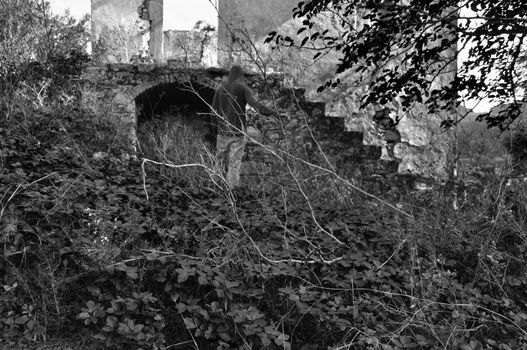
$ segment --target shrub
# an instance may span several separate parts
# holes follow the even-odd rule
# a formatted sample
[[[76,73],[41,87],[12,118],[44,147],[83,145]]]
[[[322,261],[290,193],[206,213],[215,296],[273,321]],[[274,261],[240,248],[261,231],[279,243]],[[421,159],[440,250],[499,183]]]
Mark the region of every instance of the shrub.
[[[88,18],[84,18],[78,22],[72,17],[68,15],[61,16],[51,15],[49,1],[25,0],[3,1],[0,5],[0,15],[3,20],[3,24],[0,30],[0,92],[3,98],[10,100],[21,95],[27,98],[28,102],[40,106],[54,104],[60,100],[70,102],[72,95],[77,99],[79,95],[73,91],[78,82],[71,78],[80,75],[81,69],[88,60],[86,49],[89,36],[87,28]]]

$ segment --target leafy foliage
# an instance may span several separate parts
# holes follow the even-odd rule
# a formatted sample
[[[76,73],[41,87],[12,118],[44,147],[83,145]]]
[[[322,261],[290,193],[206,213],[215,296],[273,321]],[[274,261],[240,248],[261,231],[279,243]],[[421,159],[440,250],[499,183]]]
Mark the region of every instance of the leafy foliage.
[[[445,108],[454,107],[462,99],[475,99],[488,98],[500,101],[513,101],[517,111],[519,105],[517,97],[524,83],[521,72],[524,60],[523,49],[525,34],[524,22],[527,15],[527,8],[523,1],[493,2],[475,0],[467,1],[418,1],[312,0],[300,2],[293,15],[304,21],[295,38],[273,31],[266,40],[283,45],[297,45],[314,50],[314,60],[329,52],[339,52],[340,59],[336,67],[337,77],[328,81],[319,90],[340,85],[339,75],[350,70],[363,77],[364,82],[369,88],[363,99],[363,107],[372,104],[384,104],[395,101],[405,109],[411,108],[414,103],[425,103],[432,112]],[[500,125],[505,128],[517,117],[519,113],[504,113],[497,115],[486,115],[482,117],[491,126]],[[331,13],[341,30],[321,29],[317,21]],[[461,49],[468,53],[460,67],[456,65]],[[452,71],[458,69],[455,79]]]
[[[372,349],[517,348],[525,344],[527,320],[525,300],[525,269],[521,262],[525,257],[525,225],[520,186],[485,216],[469,204],[484,199],[478,189],[458,213],[439,204],[433,193],[407,195],[405,209],[415,212],[413,220],[366,202],[347,205],[330,195],[308,205],[305,198],[291,190],[278,197],[271,188],[257,196],[248,191],[232,194],[190,185],[183,177],[147,164],[144,174],[138,161],[123,161],[111,155],[95,161],[79,154],[76,147],[65,147],[62,125],[68,127],[81,118],[78,111],[69,111],[72,120],[32,118],[48,125],[47,129],[32,125],[34,140],[15,130],[7,120],[2,120],[1,227],[2,246],[1,281],[7,297],[0,310],[3,341],[40,340],[64,331],[91,336],[86,341],[96,348],[159,348],[178,343],[203,349],[256,348],[315,348],[347,346]],[[83,129],[88,140],[92,129],[102,126],[85,122]],[[80,145],[82,134],[74,137]],[[500,194],[489,192],[489,199]]]
[[[63,87],[71,84],[70,80],[72,75],[79,75],[83,64],[89,59],[85,52],[88,39],[87,23],[88,17],[78,21],[67,14],[63,16],[51,15],[49,1],[25,0],[0,1],[0,16],[2,20],[2,25],[0,29],[0,88],[3,93],[7,93],[22,86],[26,89],[54,96],[58,95]]]
[[[156,349],[173,348],[222,349],[313,349],[328,348],[405,349],[520,349],[527,344],[526,272],[524,264],[527,245],[527,190],[523,182],[506,187],[501,180],[470,185],[460,184],[424,192],[390,188],[390,195],[398,199],[398,206],[387,210],[386,202],[372,201],[355,193],[353,187],[339,186],[331,175],[318,173],[303,162],[283,162],[275,177],[235,192],[220,187],[207,173],[123,158],[113,126],[94,114],[68,103],[36,104],[21,90],[10,99],[0,99],[0,243],[0,281],[3,291],[0,306],[0,344],[18,346],[68,335],[83,339],[86,347],[97,349]],[[145,153],[162,148],[158,162],[193,152],[198,145],[191,145],[179,154],[172,148],[182,146],[168,141],[178,132],[193,132],[173,124],[161,146],[144,125]],[[163,125],[150,125],[152,130],[168,128]],[[456,198],[457,211],[449,205]]]

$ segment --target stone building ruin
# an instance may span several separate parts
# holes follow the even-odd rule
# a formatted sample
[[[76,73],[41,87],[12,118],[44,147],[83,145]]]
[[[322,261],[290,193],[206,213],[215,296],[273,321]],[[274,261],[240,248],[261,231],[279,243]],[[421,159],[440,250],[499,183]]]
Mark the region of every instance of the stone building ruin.
[[[183,94],[183,88],[190,82],[199,88],[206,101],[222,76],[220,67],[227,67],[241,59],[240,51],[246,50],[243,40],[261,41],[270,31],[279,27],[289,26],[294,29],[292,10],[299,0],[217,0],[218,22],[213,24],[218,30],[198,28],[194,31],[165,31],[163,25],[164,0],[92,0],[92,46],[99,65],[86,69],[85,81],[98,89],[98,98],[111,112],[117,121],[132,133],[144,108],[141,99],[147,94],[159,95],[163,91],[178,99],[191,97]],[[304,101],[318,99],[317,116],[316,122],[312,119],[306,125],[318,125],[315,134],[323,135],[325,145],[331,144],[329,136],[333,132],[333,143],[338,146],[328,148],[341,149],[341,164],[347,163],[342,159],[355,159],[366,150],[369,158],[387,157],[385,162],[394,171],[422,174],[426,176],[445,175],[449,156],[448,135],[439,135],[433,132],[445,116],[434,116],[423,118],[418,109],[410,118],[403,118],[397,126],[401,142],[392,143],[388,153],[382,130],[378,128],[373,119],[375,111],[355,111],[356,101],[345,99],[329,100],[306,91],[302,95]],[[298,91],[297,87],[284,81],[279,84],[284,95],[275,95],[271,97],[286,100],[292,91]],[[270,91],[260,88],[256,89],[271,102]],[[345,151],[340,141],[354,145],[354,151]],[[262,127],[272,134],[274,121],[268,121],[270,125]],[[182,72],[191,68],[191,76]],[[278,142],[276,135],[269,139]],[[369,145],[363,146],[363,138]],[[444,77],[450,80],[454,75]]]
[[[276,150],[294,149],[315,163],[322,161],[321,150],[336,163],[342,172],[356,174],[361,171],[366,174],[377,173],[396,173],[398,163],[394,161],[380,161],[381,150],[379,146],[363,145],[363,133],[345,130],[343,118],[331,118],[324,115],[324,103],[306,101],[303,89],[292,89],[282,84],[280,76],[270,76],[263,80],[259,74],[247,74],[247,80],[251,88],[258,92],[260,101],[267,106],[274,106],[288,115],[286,119],[279,119],[272,117],[264,117],[259,120],[263,143]],[[149,94],[160,89],[170,93],[170,103],[177,106],[190,105],[196,116],[196,121],[205,129],[208,122],[207,116],[215,88],[227,74],[229,70],[216,68],[202,69],[188,69],[170,65],[138,64],[106,64],[108,65],[87,68],[83,77],[85,84],[95,92],[90,101],[85,101],[86,105],[96,106],[105,110],[114,120],[117,130],[121,131],[123,138],[133,136],[139,119],[147,117],[149,113],[144,114],[145,102]],[[266,167],[257,166],[272,160],[269,154],[253,144],[249,146],[247,160],[257,167],[259,175],[266,172]]]
[[[217,0],[218,19],[216,23],[212,23],[212,28],[201,27],[195,28],[195,33],[179,30],[165,30],[163,17],[165,6],[164,0],[91,0],[92,30],[92,45],[97,52],[97,46],[110,45],[111,52],[102,54],[100,63],[130,63],[132,57],[138,54],[143,58],[149,57],[156,62],[163,62],[169,59],[175,58],[178,51],[191,49],[191,45],[184,45],[192,35],[195,42],[199,46],[205,42],[207,51],[215,50],[215,53],[208,52],[205,58],[206,66],[217,66],[218,59],[221,66],[229,65],[232,61],[232,53],[237,50],[241,41],[250,39],[256,41],[281,24],[291,19],[292,15],[292,9],[297,5],[298,0],[268,0],[264,2],[253,0]],[[202,37],[208,34],[210,42]],[[192,53],[186,52],[182,55],[188,55]]]

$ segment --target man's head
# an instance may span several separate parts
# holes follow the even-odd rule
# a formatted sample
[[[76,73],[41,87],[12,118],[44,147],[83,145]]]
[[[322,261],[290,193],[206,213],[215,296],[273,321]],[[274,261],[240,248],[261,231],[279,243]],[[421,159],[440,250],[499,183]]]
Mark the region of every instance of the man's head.
[[[244,75],[242,67],[238,65],[234,65],[231,69],[228,76],[228,82],[230,82],[230,83],[242,80]]]

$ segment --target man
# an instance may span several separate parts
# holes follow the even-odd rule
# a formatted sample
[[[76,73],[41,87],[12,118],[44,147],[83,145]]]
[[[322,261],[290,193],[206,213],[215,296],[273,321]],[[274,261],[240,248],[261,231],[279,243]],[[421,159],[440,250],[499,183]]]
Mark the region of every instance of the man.
[[[261,113],[267,115],[275,114],[266,107],[259,104],[253,92],[246,84],[244,80],[244,75],[242,67],[238,65],[234,65],[231,69],[227,79],[215,92],[212,105],[213,111],[216,115],[217,125],[217,137],[216,148],[220,161],[227,162],[227,170],[226,181],[231,188],[240,187],[240,172],[241,162],[247,141],[245,136],[247,124],[247,118],[245,112],[247,104],[251,106]]]

